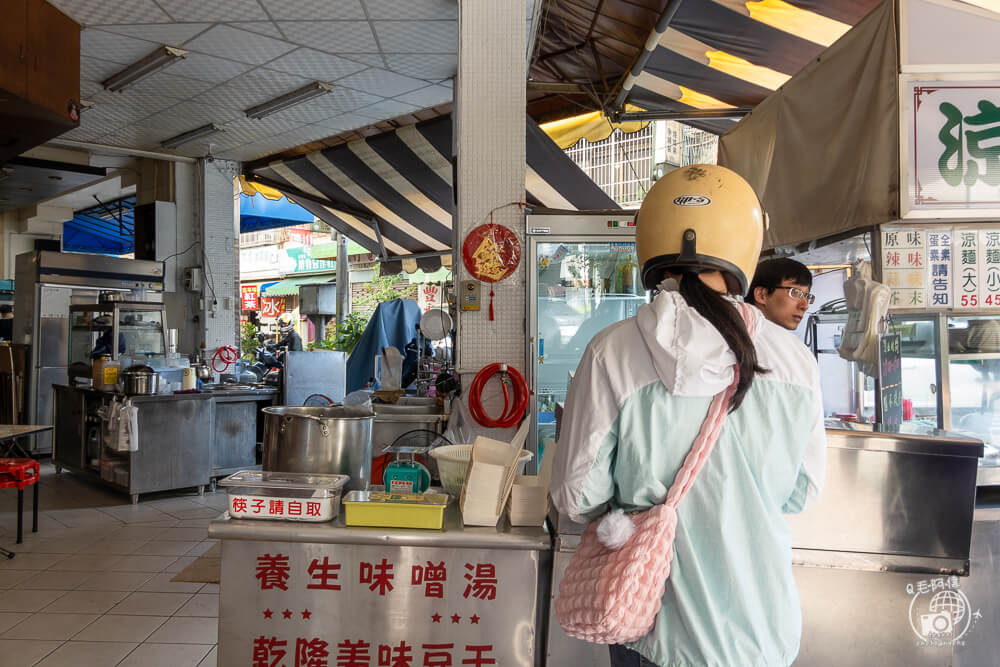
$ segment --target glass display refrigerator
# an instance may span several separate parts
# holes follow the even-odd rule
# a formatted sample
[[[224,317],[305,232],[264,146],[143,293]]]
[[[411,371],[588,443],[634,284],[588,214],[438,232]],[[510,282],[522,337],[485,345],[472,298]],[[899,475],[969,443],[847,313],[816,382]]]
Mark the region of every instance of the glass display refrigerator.
[[[546,443],[554,439],[556,405],[565,401],[569,383],[588,344],[595,334],[614,323],[633,316],[649,297],[640,282],[634,239],[634,212],[628,211],[535,213],[527,216],[528,333],[529,385],[534,399],[529,402],[531,427],[527,445],[535,454],[532,467],[539,465]]]
[[[905,411],[913,410],[906,423],[968,434],[984,441],[985,449],[979,465],[978,486],[1000,486],[1000,316],[977,314],[957,315],[953,312],[905,312],[891,311],[887,331],[900,334],[901,350],[902,391]],[[839,359],[834,348],[824,349],[824,340],[836,342],[845,319],[829,315],[819,318],[814,347],[821,369],[821,379],[825,379],[824,359],[830,357],[832,365],[856,370],[856,365]],[[872,421],[878,397],[872,379],[858,376],[863,380],[865,389],[852,395],[861,400],[858,413],[862,421]],[[824,403],[828,384],[824,380]],[[828,327],[826,336],[823,331],[824,324]]]

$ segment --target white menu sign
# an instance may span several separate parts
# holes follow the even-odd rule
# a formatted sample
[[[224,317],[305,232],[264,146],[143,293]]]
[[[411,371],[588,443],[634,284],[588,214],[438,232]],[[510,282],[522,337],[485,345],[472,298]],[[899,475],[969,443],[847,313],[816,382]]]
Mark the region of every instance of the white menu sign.
[[[922,309],[926,307],[927,263],[926,238],[925,230],[917,228],[882,228],[882,266],[883,282],[891,289],[890,307],[895,308]]]
[[[953,267],[952,258],[953,228],[948,228],[926,229],[927,256],[929,279],[926,302],[929,308],[952,308],[954,303],[953,294]]]
[[[1000,134],[1000,80],[970,81],[938,81],[909,81],[905,101],[907,132],[906,180],[903,201],[904,217],[927,217],[968,216],[974,210],[979,213],[1000,210],[1000,160],[997,155],[997,138]]]
[[[979,296],[980,286],[979,237],[978,230],[956,228],[955,233],[956,278],[955,289],[955,307],[961,309],[980,308],[980,300]]]

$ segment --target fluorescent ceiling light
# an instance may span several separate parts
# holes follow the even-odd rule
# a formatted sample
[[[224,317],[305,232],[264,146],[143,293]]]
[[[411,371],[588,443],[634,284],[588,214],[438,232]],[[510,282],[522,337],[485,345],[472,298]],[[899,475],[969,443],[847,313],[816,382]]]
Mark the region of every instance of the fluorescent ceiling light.
[[[160,143],[163,148],[176,148],[184,144],[221,132],[225,131],[223,127],[215,124],[208,124],[183,133],[171,138],[165,140]]]
[[[120,92],[135,83],[176,62],[181,59],[186,58],[188,51],[168,46],[161,46],[147,56],[117,72],[102,83],[104,88],[115,92]]]
[[[254,119],[259,119],[289,108],[333,91],[333,86],[327,83],[316,81],[301,88],[245,110],[246,117]]]

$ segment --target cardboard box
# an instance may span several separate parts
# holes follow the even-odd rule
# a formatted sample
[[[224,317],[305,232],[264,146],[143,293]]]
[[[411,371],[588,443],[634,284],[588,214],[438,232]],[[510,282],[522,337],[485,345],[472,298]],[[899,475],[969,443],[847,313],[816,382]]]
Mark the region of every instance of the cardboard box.
[[[519,457],[528,433],[528,422],[526,419],[510,444],[504,442],[480,436],[475,440],[462,489],[460,503],[464,525],[485,526],[495,526],[499,520],[513,487]]]
[[[555,456],[556,442],[550,439],[546,444],[541,467],[537,476],[517,475],[514,480],[509,503],[509,518],[512,526],[540,526],[544,521],[549,509],[549,490],[552,473],[552,462]]]

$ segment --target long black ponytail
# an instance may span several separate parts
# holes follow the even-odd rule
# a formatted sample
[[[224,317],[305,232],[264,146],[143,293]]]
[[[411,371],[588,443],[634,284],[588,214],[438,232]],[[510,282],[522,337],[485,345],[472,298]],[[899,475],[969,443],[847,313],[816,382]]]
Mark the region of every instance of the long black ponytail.
[[[731,403],[730,412],[735,411],[741,404],[756,374],[769,372],[758,364],[755,347],[741,315],[733,305],[719,293],[704,283],[695,272],[688,271],[683,274],[679,287],[679,292],[686,302],[715,327],[723,337],[735,356],[739,370],[739,381]]]

